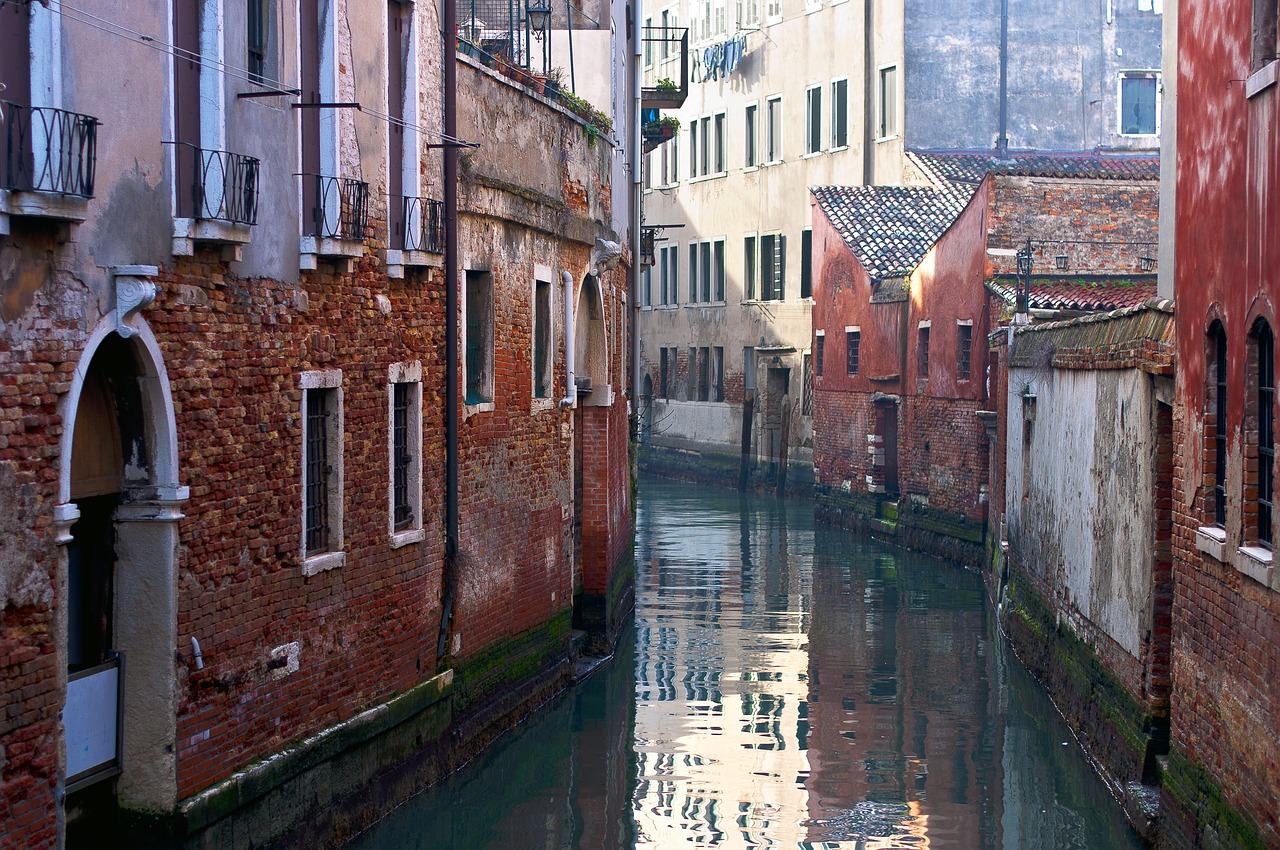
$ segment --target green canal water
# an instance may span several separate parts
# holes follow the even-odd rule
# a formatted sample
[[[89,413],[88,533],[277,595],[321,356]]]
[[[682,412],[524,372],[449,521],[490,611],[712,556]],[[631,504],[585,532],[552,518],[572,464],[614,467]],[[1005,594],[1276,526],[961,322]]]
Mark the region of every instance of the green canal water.
[[[814,524],[811,502],[739,494],[696,485],[642,478],[638,508],[635,630],[611,662],[452,777],[401,807],[350,845],[361,850],[474,850],[670,848],[771,848],[1017,850],[1120,850],[1141,846],[1046,697],[995,632],[978,576],[923,556],[893,550],[857,534]]]

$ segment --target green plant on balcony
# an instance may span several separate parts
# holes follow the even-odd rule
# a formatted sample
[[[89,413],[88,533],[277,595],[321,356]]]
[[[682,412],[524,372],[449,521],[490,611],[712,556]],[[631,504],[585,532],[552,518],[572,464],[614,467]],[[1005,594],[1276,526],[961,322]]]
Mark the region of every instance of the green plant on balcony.
[[[662,78],[656,82],[655,87],[658,92],[664,94],[675,94],[679,92],[680,86],[675,82],[669,78]]]

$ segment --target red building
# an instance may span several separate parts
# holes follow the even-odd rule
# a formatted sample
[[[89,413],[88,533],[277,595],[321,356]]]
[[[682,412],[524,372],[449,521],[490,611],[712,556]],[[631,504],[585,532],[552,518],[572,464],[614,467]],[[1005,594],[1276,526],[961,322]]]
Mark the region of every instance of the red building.
[[[1274,338],[1280,295],[1280,99],[1276,3],[1239,0],[1187,0],[1179,4],[1177,81],[1178,93],[1176,216],[1177,392],[1175,419],[1173,674],[1170,763],[1163,789],[1187,836],[1215,832],[1225,844],[1280,847],[1280,677],[1280,576],[1273,564],[1275,521],[1273,509],[1275,389]]]
[[[1000,162],[990,154],[914,152],[907,155],[907,175],[923,187],[814,188],[814,252],[815,464],[821,513],[890,536],[907,545],[976,565],[983,561],[988,492],[989,441],[978,412],[989,410],[987,335],[1011,317],[1019,283],[1028,285],[1030,314],[1038,319],[1062,318],[1141,303],[1155,293],[1155,279],[1146,256],[1155,256],[1158,160],[1147,156],[1024,153]],[[1027,279],[1019,276],[1015,254],[1030,245],[1033,269]]]

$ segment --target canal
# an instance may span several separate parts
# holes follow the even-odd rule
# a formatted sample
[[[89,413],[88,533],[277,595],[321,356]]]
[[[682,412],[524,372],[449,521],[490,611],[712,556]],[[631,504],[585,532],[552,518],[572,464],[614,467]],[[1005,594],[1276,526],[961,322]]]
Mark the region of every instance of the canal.
[[[556,701],[454,776],[398,809],[350,845],[359,850],[455,850],[677,848],[910,848],[1094,850],[1141,847],[1046,697],[993,630],[978,575],[813,522],[811,503],[643,478],[638,505],[635,633],[607,667]]]

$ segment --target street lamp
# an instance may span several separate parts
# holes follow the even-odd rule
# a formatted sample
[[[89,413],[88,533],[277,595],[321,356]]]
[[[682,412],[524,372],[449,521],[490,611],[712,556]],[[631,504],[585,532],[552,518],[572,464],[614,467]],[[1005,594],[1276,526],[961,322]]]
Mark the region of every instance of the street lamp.
[[[1019,250],[1016,255],[1018,272],[1021,278],[1017,293],[1016,313],[1026,315],[1029,311],[1029,295],[1030,277],[1034,266],[1031,240],[1028,238],[1024,249]]]
[[[541,40],[549,28],[552,11],[548,3],[543,0],[533,0],[526,5],[527,20],[535,38]]]

